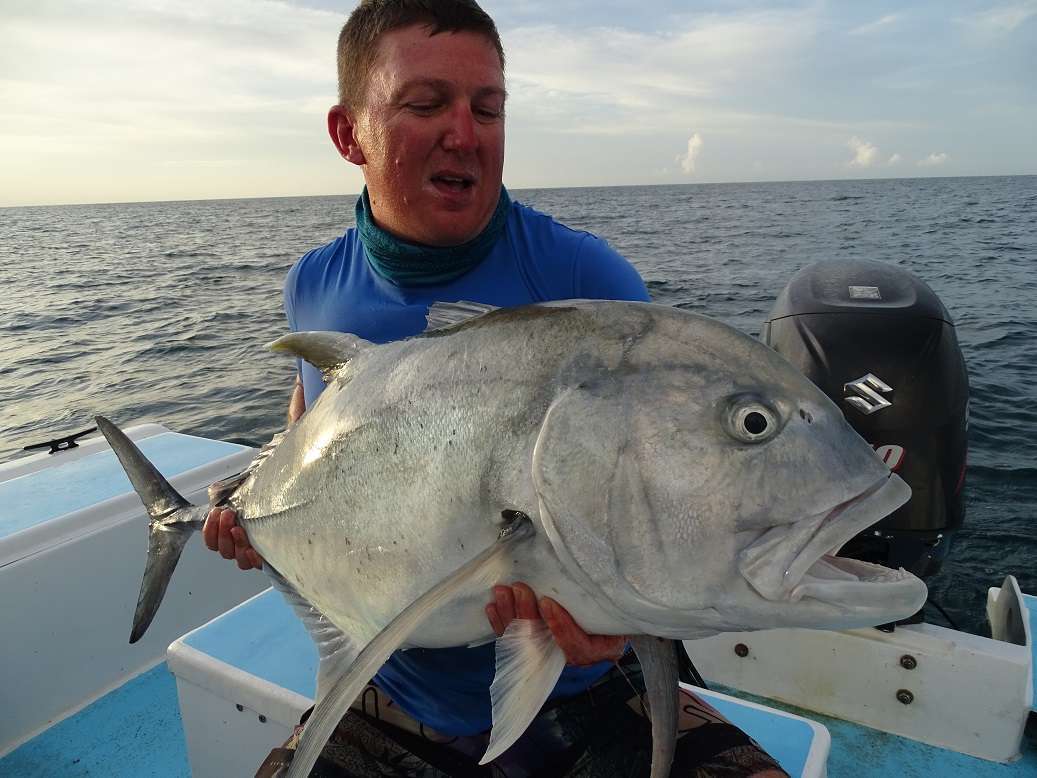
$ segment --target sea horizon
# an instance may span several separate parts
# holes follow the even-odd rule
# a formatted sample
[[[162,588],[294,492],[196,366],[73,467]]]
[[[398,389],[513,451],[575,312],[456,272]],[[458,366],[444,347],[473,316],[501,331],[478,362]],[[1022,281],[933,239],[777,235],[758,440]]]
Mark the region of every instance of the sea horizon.
[[[508,187],[509,191],[561,191],[591,189],[650,188],[673,188],[713,186],[852,183],[865,183],[869,182],[939,180],[947,181],[976,179],[1037,177],[1037,172],[1029,173],[958,175],[934,175],[873,177],[777,179],[754,179],[719,181],[703,181],[662,183],[580,184],[561,186],[536,186]],[[34,203],[11,205],[0,205],[0,210],[10,210],[14,209],[111,205],[143,205],[189,203],[250,201],[339,197],[358,197],[360,192],[340,193],[265,195],[205,197],[174,199],[108,200],[84,202]]]

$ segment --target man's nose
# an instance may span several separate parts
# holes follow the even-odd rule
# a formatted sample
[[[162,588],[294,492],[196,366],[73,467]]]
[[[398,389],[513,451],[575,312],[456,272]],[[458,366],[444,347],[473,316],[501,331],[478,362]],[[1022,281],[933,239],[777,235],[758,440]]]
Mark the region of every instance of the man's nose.
[[[478,141],[475,118],[469,105],[458,105],[449,113],[449,125],[446,129],[442,143],[445,150],[452,151],[472,151],[477,147]]]

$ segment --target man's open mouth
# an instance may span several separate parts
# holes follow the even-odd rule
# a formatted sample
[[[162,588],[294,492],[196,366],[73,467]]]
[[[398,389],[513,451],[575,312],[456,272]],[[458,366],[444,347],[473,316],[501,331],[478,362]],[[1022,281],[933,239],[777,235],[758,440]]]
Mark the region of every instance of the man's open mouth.
[[[784,600],[795,602],[806,597],[836,603],[875,599],[884,585],[915,587],[917,579],[909,573],[861,561],[835,556],[836,551],[847,541],[904,504],[910,497],[910,488],[898,476],[891,474],[857,496],[822,514],[770,529],[739,554],[739,570],[753,588],[764,598],[775,601]]]
[[[443,173],[439,173],[432,176],[431,180],[434,186],[441,189],[454,192],[462,192],[466,191],[475,185],[475,178],[465,174]]]

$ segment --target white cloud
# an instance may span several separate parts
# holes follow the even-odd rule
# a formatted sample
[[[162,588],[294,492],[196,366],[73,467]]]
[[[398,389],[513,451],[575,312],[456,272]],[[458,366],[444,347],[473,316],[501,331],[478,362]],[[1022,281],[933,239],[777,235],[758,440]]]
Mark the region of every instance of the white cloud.
[[[900,14],[888,14],[872,22],[860,26],[850,30],[848,34],[853,35],[865,35],[874,33],[888,27],[900,18]]]
[[[854,152],[854,158],[848,163],[850,167],[866,168],[871,166],[878,160],[879,152],[878,147],[869,142],[854,136],[847,142],[847,146]]]
[[[114,0],[39,1],[5,17],[0,54],[0,150],[18,160],[4,171],[17,183],[10,193],[0,192],[0,204],[16,196],[30,202],[168,198],[192,191],[178,180],[178,170],[210,170],[196,179],[197,196],[272,194],[280,189],[270,171],[283,164],[284,170],[324,151],[333,159],[320,130],[325,109],[335,101],[335,41],[342,14],[297,7],[272,0],[156,0],[127,4]],[[240,172],[250,167],[270,177],[260,190]],[[61,187],[32,172],[44,168]],[[351,172],[344,166],[337,175],[345,179]],[[296,181],[284,186],[289,192],[299,187]]]
[[[686,153],[677,156],[676,159],[679,163],[681,168],[686,174],[690,175],[694,174],[697,159],[701,151],[703,144],[703,140],[699,133],[693,133],[688,140]]]
[[[733,114],[734,98],[769,77],[779,78],[810,46],[821,25],[821,12],[817,9],[773,11],[732,11],[724,13],[689,14],[671,18],[666,26],[650,31],[621,27],[584,27],[550,24],[501,29],[508,57],[507,78],[513,115],[555,131],[629,136],[650,126],[653,131],[675,131],[692,123],[700,127],[703,105],[710,103],[710,115]]]
[[[893,166],[899,164],[902,160],[902,156],[898,153],[893,153],[890,157],[887,163],[888,165]]]
[[[933,167],[945,164],[949,159],[949,155],[944,152],[933,152],[917,162],[917,166],[928,167]]]
[[[958,20],[968,26],[973,26],[989,34],[1010,33],[1016,29],[1030,18],[1037,15],[1037,0],[1030,0],[1024,2],[1000,6]]]

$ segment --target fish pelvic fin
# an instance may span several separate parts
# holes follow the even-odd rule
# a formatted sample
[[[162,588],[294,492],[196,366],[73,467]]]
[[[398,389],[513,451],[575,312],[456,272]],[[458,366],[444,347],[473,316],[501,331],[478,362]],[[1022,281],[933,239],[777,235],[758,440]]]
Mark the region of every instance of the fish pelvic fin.
[[[321,751],[342,717],[368,681],[388,658],[431,613],[460,595],[477,587],[488,586],[499,580],[504,573],[507,555],[512,552],[515,543],[535,534],[530,519],[522,514],[502,529],[497,541],[419,597],[398,615],[362,649],[349,668],[331,686],[327,693],[319,700],[306,724],[288,771],[286,778],[304,778],[309,775]]]
[[[289,353],[310,363],[320,370],[322,377],[326,383],[330,382],[341,368],[363,350],[374,345],[370,342],[352,334],[331,331],[309,331],[289,333],[268,344],[268,348],[274,351]]]
[[[201,527],[208,508],[191,505],[159,472],[132,441],[114,423],[99,415],[94,421],[111,446],[150,517],[148,557],[135,611],[129,643],[135,643],[144,635],[154,618],[184,547],[193,532]]]
[[[678,662],[675,641],[644,635],[630,637],[630,642],[642,667],[650,718],[653,743],[650,778],[665,778],[669,776],[676,746],[678,707]]]
[[[546,624],[540,620],[513,619],[496,644],[495,676],[490,688],[491,705],[493,725],[488,746],[479,764],[487,764],[505,752],[521,736],[548,698],[565,666],[565,656]]]

